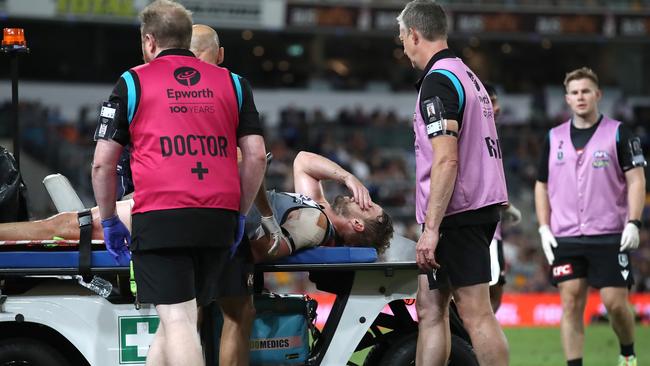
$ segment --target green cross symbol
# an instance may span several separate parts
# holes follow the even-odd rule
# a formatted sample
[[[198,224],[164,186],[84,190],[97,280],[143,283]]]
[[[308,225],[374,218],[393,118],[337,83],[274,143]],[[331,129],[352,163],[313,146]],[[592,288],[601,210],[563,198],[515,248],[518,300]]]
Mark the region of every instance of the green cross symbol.
[[[118,318],[119,326],[120,348],[120,364],[145,363],[147,353],[160,321],[157,316],[127,316]]]

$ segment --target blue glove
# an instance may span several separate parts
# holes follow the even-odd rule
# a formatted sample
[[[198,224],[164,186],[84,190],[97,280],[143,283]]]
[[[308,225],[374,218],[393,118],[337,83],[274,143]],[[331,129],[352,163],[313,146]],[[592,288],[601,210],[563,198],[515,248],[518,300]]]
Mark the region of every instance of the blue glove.
[[[101,221],[103,229],[104,239],[107,251],[113,256],[117,264],[124,266],[128,266],[131,258],[130,252],[128,246],[131,242],[131,237],[129,231],[116,215],[112,217]]]
[[[240,214],[238,218],[238,225],[234,243],[233,244],[230,249],[230,254],[231,258],[233,257],[237,250],[237,249],[243,238],[245,230],[246,219],[246,215],[244,215]]]

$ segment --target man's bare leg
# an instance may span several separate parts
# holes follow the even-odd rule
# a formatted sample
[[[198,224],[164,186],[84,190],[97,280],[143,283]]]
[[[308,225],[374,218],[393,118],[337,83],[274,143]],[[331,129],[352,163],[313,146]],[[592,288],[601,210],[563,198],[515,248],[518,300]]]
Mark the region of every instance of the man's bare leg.
[[[10,223],[4,223],[0,224],[0,240],[50,240],[55,237],[59,237],[68,240],[79,240],[79,226],[76,212],[63,212],[42,220]],[[121,220],[130,231],[131,225],[131,208],[133,204],[132,200],[120,201],[116,204],[117,213]],[[103,240],[103,233],[97,207],[93,207],[91,211],[93,223],[92,239]]]
[[[579,278],[562,282],[558,284],[563,309],[560,326],[562,343],[566,359],[569,360],[575,360],[583,357],[584,333],[584,329],[583,314],[585,309],[588,286],[585,278]]]
[[[416,308],[419,321],[419,327],[416,354],[416,366],[441,366],[446,365],[450,354],[451,346],[451,337],[449,325],[449,311],[450,293],[446,290],[429,290],[429,282],[426,274],[422,274],[418,276],[418,289],[416,303]]]
[[[167,365],[182,366],[202,366],[205,364],[199,335],[197,331],[197,304],[195,299],[178,304],[164,305],[157,305],[156,309],[160,319],[160,325],[155,337],[160,337],[154,341],[150,347],[149,352],[152,356],[152,361],[147,357],[147,366],[159,365],[160,360],[165,360]],[[159,336],[158,331],[162,332]]]
[[[635,324],[633,311],[628,299],[629,292],[627,288],[623,287],[605,287],[600,290],[601,299],[606,308],[609,315],[611,325],[621,345],[630,345],[634,343],[634,332]]]
[[[459,288],[454,291],[454,299],[464,325],[469,334],[480,365],[485,366],[504,366],[508,365],[508,345],[504,334],[492,310],[489,297],[489,288],[488,283],[480,284]]]
[[[131,219],[131,210],[133,206],[134,202],[131,198],[130,200],[116,201],[116,213],[119,218],[129,231],[131,231],[132,220]],[[93,207],[91,211],[93,222],[93,239],[103,239],[103,230],[101,226],[101,219],[99,215],[99,211],[97,207]]]
[[[249,344],[253,320],[255,316],[255,309],[253,303],[252,296],[246,295],[223,298],[218,301],[222,311],[224,320],[221,335],[219,358],[219,365],[238,366],[249,366]]]
[[[79,238],[79,226],[77,220],[77,213],[68,212],[55,215],[46,219],[33,221],[8,223],[0,224],[0,240],[49,240],[56,236],[68,239],[75,240]]]
[[[165,353],[163,352],[166,342],[164,326],[161,321],[154,335],[152,342],[149,347],[146,358],[146,366],[164,366],[168,364],[165,358]]]

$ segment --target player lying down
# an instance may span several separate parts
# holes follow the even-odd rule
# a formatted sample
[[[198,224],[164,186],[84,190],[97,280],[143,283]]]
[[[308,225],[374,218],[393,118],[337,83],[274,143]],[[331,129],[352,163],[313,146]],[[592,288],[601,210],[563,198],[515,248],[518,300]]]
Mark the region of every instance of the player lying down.
[[[294,161],[294,193],[266,191],[262,185],[255,201],[255,205],[247,215],[245,232],[250,240],[254,261],[261,262],[275,259],[289,255],[300,249],[318,246],[354,246],[375,247],[380,253],[387,247],[393,233],[392,221],[389,215],[378,205],[372,202],[367,189],[357,178],[332,161],[322,156],[307,152],[300,152]],[[64,212],[42,220],[0,224],[0,241],[19,240],[49,240],[55,238],[78,240],[80,235],[78,212]],[[352,196],[337,196],[331,204],[325,197],[322,184],[323,180],[334,180],[343,184],[350,190]],[[131,228],[131,211],[133,199],[116,202],[117,214],[129,231]],[[104,239],[97,206],[90,210],[92,221],[92,239]]]

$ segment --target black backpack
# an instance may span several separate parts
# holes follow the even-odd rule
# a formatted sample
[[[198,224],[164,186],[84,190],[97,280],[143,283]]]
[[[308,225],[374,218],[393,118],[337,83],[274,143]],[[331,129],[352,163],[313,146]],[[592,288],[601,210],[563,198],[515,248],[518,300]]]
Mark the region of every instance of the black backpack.
[[[22,178],[13,155],[3,147],[0,146],[0,223],[5,222],[10,222],[25,221],[29,220],[29,216],[27,208],[27,188]]]

